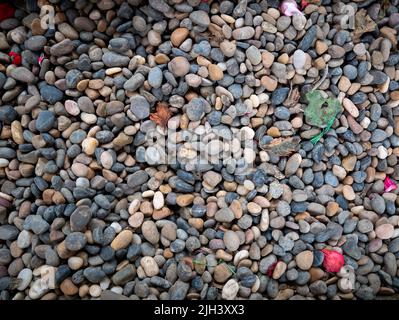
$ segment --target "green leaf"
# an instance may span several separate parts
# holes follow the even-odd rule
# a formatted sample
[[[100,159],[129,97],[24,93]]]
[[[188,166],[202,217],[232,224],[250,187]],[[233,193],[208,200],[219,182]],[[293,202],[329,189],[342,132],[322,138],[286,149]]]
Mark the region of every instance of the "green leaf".
[[[325,128],[329,123],[341,110],[341,105],[337,99],[333,98],[329,98],[325,99],[319,90],[312,90],[306,94],[306,98],[308,99],[309,103],[307,107],[305,108],[304,113],[307,123],[321,128]]]

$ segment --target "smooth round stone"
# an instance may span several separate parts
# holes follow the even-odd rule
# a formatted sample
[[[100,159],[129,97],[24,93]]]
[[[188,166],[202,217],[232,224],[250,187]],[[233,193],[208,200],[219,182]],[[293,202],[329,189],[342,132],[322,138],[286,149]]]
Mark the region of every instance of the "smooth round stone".
[[[234,218],[234,213],[228,208],[223,208],[219,210],[218,210],[215,215],[215,219],[220,222],[231,222]]]
[[[74,251],[78,251],[84,248],[87,242],[87,240],[84,234],[80,232],[73,232],[69,234],[68,234],[66,238],[65,239],[65,247],[69,250]]]
[[[144,119],[150,116],[150,105],[146,99],[142,96],[135,95],[137,96],[134,96],[130,99],[131,105],[130,109],[135,116],[139,119]]]
[[[38,35],[34,36],[33,36],[27,39],[24,44],[25,46],[28,50],[37,51],[42,50],[47,41],[47,40],[44,36]]]
[[[163,195],[160,191],[156,191],[153,198],[153,203],[154,209],[158,210],[162,208],[164,205],[164,199]]]
[[[190,19],[193,23],[203,27],[208,27],[209,23],[210,25],[210,20],[209,15],[208,13],[202,10],[197,10],[199,11],[194,11],[190,13],[189,17]]]
[[[249,60],[250,61],[252,65],[257,65],[261,62],[262,58],[259,49],[254,46],[250,46],[246,51],[246,55]]]
[[[187,106],[186,111],[188,118],[192,121],[199,121],[204,115],[206,105],[202,98],[195,98],[191,100]]]
[[[296,70],[301,70],[304,68],[306,61],[306,53],[301,50],[296,50],[294,53],[292,58],[293,64]]]
[[[147,256],[145,257],[144,257],[140,260],[140,264],[143,269],[145,273],[148,277],[152,277],[155,276],[159,274],[159,268],[154,258]]]
[[[292,17],[292,24],[296,30],[301,31],[303,30],[306,24],[307,20],[305,16],[301,14],[294,14]]]
[[[372,196],[371,203],[372,208],[375,212],[379,214],[383,214],[385,212],[386,206],[385,201],[383,197],[377,194],[373,194]]]
[[[82,258],[78,257],[70,257],[68,260],[68,265],[72,270],[76,270],[80,269],[83,265],[84,262]]]
[[[18,114],[12,106],[7,105],[5,106],[1,106],[0,109],[0,120],[8,124],[9,124],[15,120],[16,120]]]
[[[355,66],[351,65],[348,64],[343,67],[343,72],[346,77],[350,80],[355,80],[358,74],[357,68]]]
[[[46,132],[53,128],[54,125],[56,120],[55,117],[54,113],[44,110],[46,111],[41,111],[38,116],[38,117],[35,122],[36,129],[40,132]]]
[[[279,88],[272,93],[271,102],[274,105],[278,105],[282,104],[287,97],[289,92],[289,88]]]
[[[232,35],[235,40],[247,40],[253,37],[255,33],[255,29],[252,27],[247,26],[245,27],[244,27],[236,29],[233,30]]]
[[[51,104],[55,104],[56,102],[61,101],[64,95],[63,92],[54,86],[53,86],[45,84],[40,87],[40,93],[41,97],[49,103]]]
[[[24,67],[17,67],[13,69],[12,69],[10,73],[10,76],[14,79],[21,82],[27,83],[29,84],[34,82],[35,78],[34,74],[31,71]]]
[[[223,240],[227,249],[231,251],[235,251],[238,250],[240,242],[240,240],[236,232],[228,230],[229,231],[226,231],[223,237]]]
[[[30,234],[29,231],[26,230],[22,230],[17,239],[17,246],[22,249],[28,248],[31,244],[32,238],[31,232]]]
[[[178,77],[182,77],[186,75],[189,71],[190,69],[190,65],[188,61],[185,57],[179,56],[174,58],[169,62],[168,67],[169,65],[169,69],[173,74],[174,76]]]
[[[311,251],[307,250],[305,251],[303,251],[300,253],[295,257],[295,261],[297,265],[300,269],[305,271],[310,269],[313,263],[313,254]]]
[[[189,34],[189,30],[186,28],[176,28],[172,33],[170,38],[172,43],[174,46],[178,47],[182,44]]]
[[[208,67],[209,75],[210,79],[214,81],[218,81],[223,79],[223,72],[221,68],[217,65],[213,64],[210,64]]]
[[[115,251],[126,248],[127,247],[130,245],[133,239],[133,235],[132,231],[128,230],[124,230],[118,234],[112,242],[111,245],[112,249],[116,250]]]
[[[141,228],[142,232],[143,235],[146,240],[153,244],[155,244],[159,242],[159,233],[157,228],[154,222],[148,220],[143,223]]]
[[[274,112],[274,115],[278,118],[282,120],[288,120],[290,118],[291,114],[289,111],[286,107],[277,107]]]
[[[106,169],[111,169],[112,165],[113,167],[114,161],[112,155],[110,151],[105,151],[101,154],[100,159],[101,165]]]
[[[33,273],[31,269],[25,268],[26,269],[22,269],[18,274],[17,279],[21,280],[20,281],[19,286],[18,284],[17,290],[22,291],[23,291],[28,287],[31,282],[33,277]]]
[[[234,300],[236,297],[239,290],[239,286],[235,279],[231,279],[223,286],[222,293],[222,298],[225,300]]]
[[[132,20],[133,24],[133,27],[139,32],[144,32],[146,29],[147,23],[145,19],[143,17],[139,16],[134,16]]]
[[[161,87],[163,78],[162,70],[158,67],[155,67],[151,69],[148,75],[148,82],[153,88],[157,88]]]
[[[375,228],[375,232],[377,237],[383,240],[388,239],[390,239],[393,235],[394,231],[394,227],[390,224],[382,224]]]
[[[130,60],[129,57],[119,54],[115,52],[109,51],[110,52],[106,52],[102,57],[102,60],[107,67],[120,67],[127,66]]]
[[[371,232],[374,228],[373,224],[370,220],[364,219],[363,219],[359,221],[357,226],[358,230],[362,233],[366,233]]]
[[[123,84],[123,87],[125,90],[132,91],[132,92],[138,90],[143,84],[145,80],[145,77],[140,73],[136,73],[128,80]]]

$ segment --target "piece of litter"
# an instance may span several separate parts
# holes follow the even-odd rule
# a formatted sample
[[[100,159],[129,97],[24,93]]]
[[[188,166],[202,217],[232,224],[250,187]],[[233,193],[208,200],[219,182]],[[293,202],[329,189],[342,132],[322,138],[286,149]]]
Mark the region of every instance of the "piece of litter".
[[[293,0],[286,0],[282,2],[280,6],[280,11],[286,16],[292,16],[296,14],[303,15],[303,14],[299,9],[297,3]]]
[[[397,188],[397,185],[388,177],[386,177],[384,181],[384,190],[385,192],[389,192]]]
[[[327,272],[339,272],[341,268],[345,263],[344,256],[340,253],[336,251],[327,249],[324,249],[320,251],[324,254],[323,266]]]
[[[17,66],[21,65],[22,59],[20,54],[13,51],[12,50],[9,54],[9,56],[11,59],[12,64],[17,65]]]

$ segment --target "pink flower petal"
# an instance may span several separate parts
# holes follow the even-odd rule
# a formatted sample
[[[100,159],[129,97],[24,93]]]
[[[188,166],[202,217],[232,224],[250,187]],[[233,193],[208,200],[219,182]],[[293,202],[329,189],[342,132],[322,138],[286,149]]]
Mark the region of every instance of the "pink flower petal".
[[[303,14],[299,9],[297,3],[293,0],[284,0],[280,6],[280,11],[286,16],[293,16],[294,14],[298,14],[302,15]]]
[[[397,188],[397,185],[388,177],[386,177],[384,181],[384,188],[385,192],[389,192]]]

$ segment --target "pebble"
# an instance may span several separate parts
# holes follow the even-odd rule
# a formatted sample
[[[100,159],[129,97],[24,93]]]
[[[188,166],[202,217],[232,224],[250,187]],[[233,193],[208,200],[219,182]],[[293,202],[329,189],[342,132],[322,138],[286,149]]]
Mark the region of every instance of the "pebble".
[[[189,34],[189,30],[186,28],[177,28],[172,32],[170,37],[171,41],[174,46],[179,47],[187,37]]]
[[[313,263],[313,259],[314,259],[312,251],[306,250],[301,252],[295,257],[295,261],[297,265],[301,270],[305,270],[305,271],[310,269]]]
[[[151,277],[158,275],[159,271],[159,268],[156,262],[153,257],[145,256],[147,257],[143,257],[140,261],[140,264],[144,271],[146,275],[146,276]]]
[[[129,230],[124,230],[118,234],[112,242],[111,245],[112,249],[117,250],[123,249],[129,246],[133,239],[133,233]]]
[[[240,240],[237,234],[233,231],[229,231],[231,230],[227,231],[226,231],[223,237],[223,240],[227,249],[231,251],[237,251],[239,247],[240,244]]]
[[[84,234],[79,232],[71,232],[65,239],[65,246],[68,250],[73,251],[78,251],[84,248],[87,242],[87,240]]]
[[[234,300],[236,297],[239,290],[239,286],[237,282],[233,279],[231,279],[223,286],[222,293],[222,299],[227,300]]]
[[[156,226],[154,222],[150,221],[145,221],[142,225],[142,227],[141,227],[144,238],[152,244],[154,244],[158,243],[159,239],[159,233]]]
[[[13,69],[12,68],[10,75],[15,80],[29,84],[33,83],[35,81],[35,77],[33,73],[31,71],[24,67],[17,67]]]
[[[390,224],[382,224],[375,228],[375,232],[377,237],[383,240],[388,239],[392,237],[394,232],[394,227]]]
[[[135,116],[139,119],[144,119],[148,117],[150,113],[150,106],[149,104],[145,98],[141,96],[135,96],[131,98],[131,105],[130,109]]]
[[[182,77],[186,75],[189,71],[190,67],[190,65],[187,59],[184,57],[178,56],[180,57],[176,57],[171,60],[168,65],[170,70],[173,74],[174,76],[178,77]]]
[[[396,190],[384,192],[385,177],[397,183],[398,123],[397,103],[399,99],[397,39],[397,0],[383,6],[371,0],[354,7],[356,18],[361,10],[379,25],[374,29],[357,37],[335,24],[341,17],[339,2],[310,3],[301,14],[286,16],[280,12],[278,1],[175,1],[153,0],[140,7],[140,1],[73,1],[55,6],[55,29],[43,30],[35,11],[19,3],[13,18],[2,21],[0,35],[1,60],[0,85],[2,91],[0,111],[0,288],[2,300],[93,299],[193,300],[318,299],[374,299],[398,293],[397,255],[399,251]],[[341,108],[329,130],[311,125],[305,93],[317,89],[323,96],[337,99]],[[338,274],[324,271],[325,248],[344,253],[345,265]],[[54,272],[57,284],[49,286],[40,278],[41,268]],[[21,62],[7,54],[12,51],[21,55]]]

